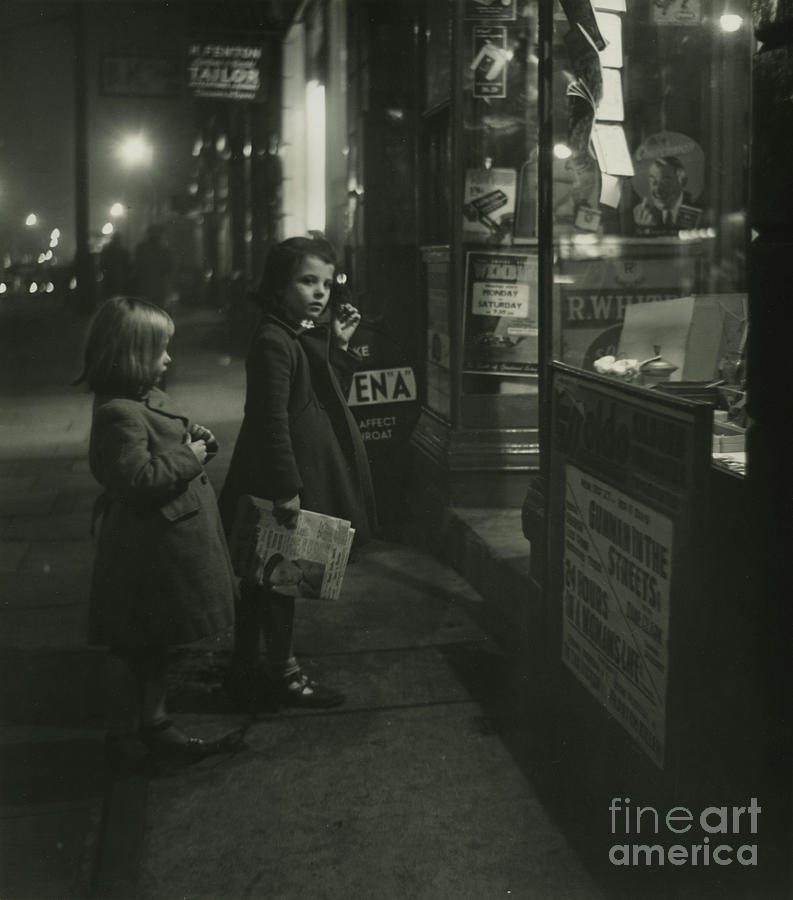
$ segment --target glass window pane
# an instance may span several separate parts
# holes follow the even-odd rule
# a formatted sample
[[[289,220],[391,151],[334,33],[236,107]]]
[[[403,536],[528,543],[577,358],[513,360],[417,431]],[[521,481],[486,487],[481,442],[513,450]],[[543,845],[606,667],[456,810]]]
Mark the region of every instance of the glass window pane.
[[[504,400],[494,406],[493,395],[536,395],[538,362],[537,215],[538,144],[538,3],[522,1],[495,5],[466,4],[462,32],[463,117],[462,124],[464,281],[463,415],[469,423],[490,427],[499,415],[517,424],[534,414],[524,401]],[[498,412],[502,405],[509,413]]]
[[[708,383],[737,377],[725,359],[740,353],[745,329],[745,269],[750,46],[747,24],[735,32],[724,31],[719,18],[708,13],[704,2],[661,4],[648,0],[635,0],[627,5],[619,0],[595,0],[593,16],[556,10],[553,52],[553,201],[555,264],[555,357],[590,370],[601,357],[636,359],[638,365],[658,354],[675,367],[669,380]]]

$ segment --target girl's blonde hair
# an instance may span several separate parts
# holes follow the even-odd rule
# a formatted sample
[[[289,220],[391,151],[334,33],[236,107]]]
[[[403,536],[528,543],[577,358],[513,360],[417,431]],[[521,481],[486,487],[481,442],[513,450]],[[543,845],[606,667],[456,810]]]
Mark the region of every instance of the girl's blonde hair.
[[[83,370],[75,384],[86,382],[93,393],[136,398],[141,397],[154,386],[158,376],[156,366],[174,332],[174,323],[170,316],[159,307],[138,298],[119,295],[104,302],[95,313],[89,325],[85,345]]]

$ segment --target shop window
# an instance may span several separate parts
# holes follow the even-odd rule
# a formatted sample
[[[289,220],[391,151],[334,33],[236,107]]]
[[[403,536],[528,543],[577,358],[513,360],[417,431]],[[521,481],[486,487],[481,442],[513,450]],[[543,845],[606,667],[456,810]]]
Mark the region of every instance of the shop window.
[[[565,3],[554,11],[552,98],[553,128],[552,194],[554,241],[553,349],[556,360],[638,385],[711,402],[716,409],[715,453],[728,454],[743,444],[743,353],[747,321],[745,253],[746,245],[750,41],[747,23],[723,17],[716,5],[701,0],[685,3],[626,0],[593,0],[592,4]]]
[[[493,405],[474,398],[499,394],[536,394],[538,365],[538,268],[537,247],[538,97],[537,3],[514,2],[486,7],[467,3],[463,26],[462,212],[464,317],[462,370],[463,416],[473,422],[493,425],[480,415]]]

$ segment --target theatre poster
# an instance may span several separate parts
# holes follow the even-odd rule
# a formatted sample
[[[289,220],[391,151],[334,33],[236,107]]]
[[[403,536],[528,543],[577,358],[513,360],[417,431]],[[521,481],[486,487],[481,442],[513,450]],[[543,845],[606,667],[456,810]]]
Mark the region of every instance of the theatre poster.
[[[710,410],[703,405],[657,395],[648,389],[622,385],[557,364],[552,367],[551,503],[558,512],[550,541],[551,596],[560,600],[562,664],[661,769],[665,767],[670,674],[674,674],[673,634],[681,634],[697,600],[695,545],[708,482],[709,460]]]
[[[499,251],[466,253],[464,347],[463,370],[468,373],[528,376],[538,372],[538,301],[537,278],[538,271],[536,254]]]

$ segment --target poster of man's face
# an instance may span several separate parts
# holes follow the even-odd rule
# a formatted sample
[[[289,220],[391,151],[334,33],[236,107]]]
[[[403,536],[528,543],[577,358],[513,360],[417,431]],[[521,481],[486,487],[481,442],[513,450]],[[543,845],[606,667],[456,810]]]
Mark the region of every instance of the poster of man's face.
[[[674,157],[659,157],[650,164],[648,173],[649,189],[649,197],[656,208],[662,211],[667,210],[672,210],[682,195],[687,181],[687,175],[681,162]]]
[[[632,184],[638,200],[632,209],[636,234],[648,236],[675,233],[679,230],[697,227],[702,210],[698,200],[701,196],[704,182],[704,154],[696,142],[686,135],[672,132],[660,132],[645,139],[634,155],[635,173]]]

